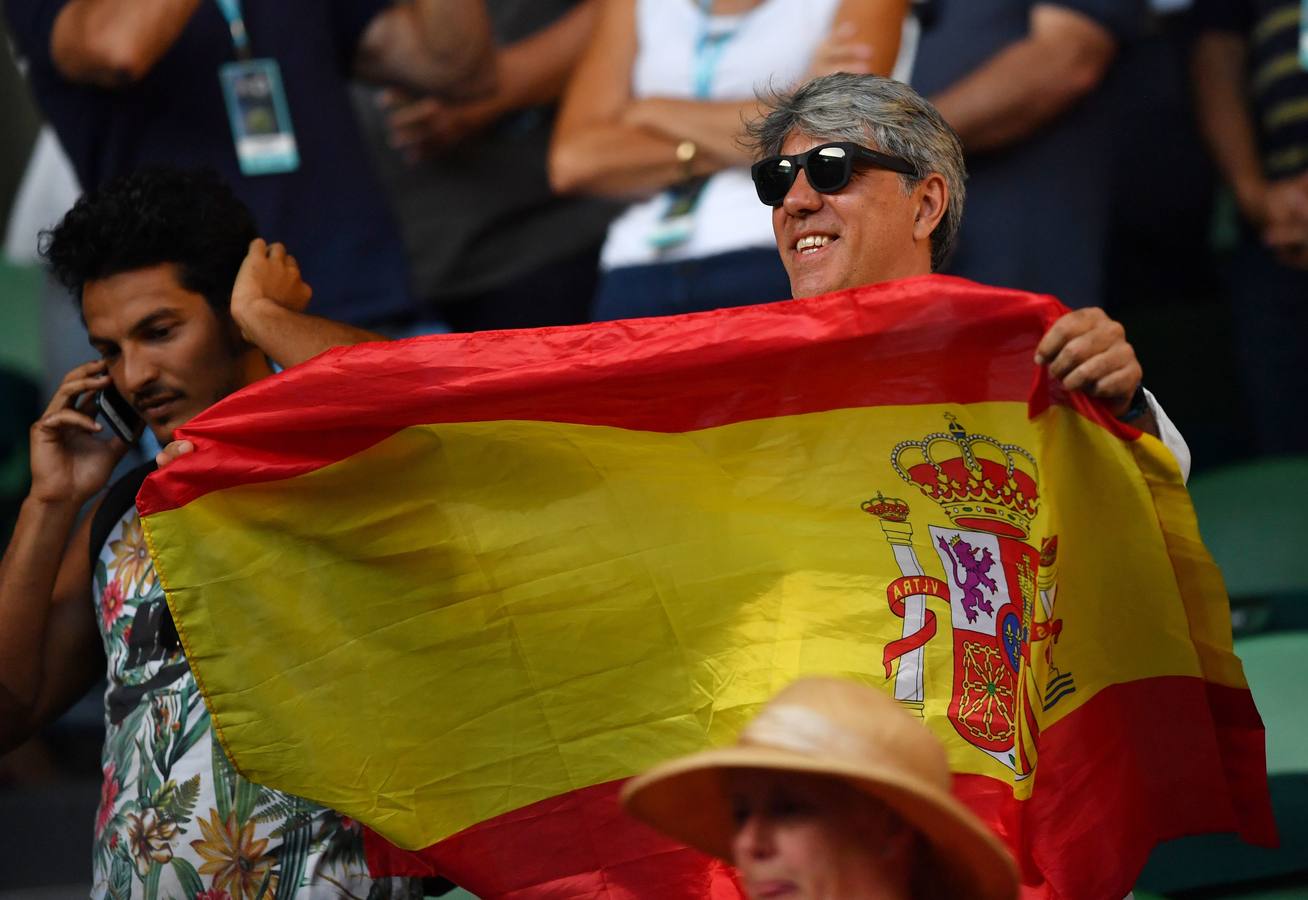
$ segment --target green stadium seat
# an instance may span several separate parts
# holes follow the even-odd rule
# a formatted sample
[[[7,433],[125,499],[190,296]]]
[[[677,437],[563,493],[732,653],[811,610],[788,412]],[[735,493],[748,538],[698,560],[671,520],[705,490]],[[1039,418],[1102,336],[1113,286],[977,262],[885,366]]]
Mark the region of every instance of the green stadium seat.
[[[43,277],[38,266],[17,265],[0,260],[0,365],[40,383],[43,373],[40,309]]]
[[[1308,567],[1304,563],[1304,548],[1308,546],[1308,457],[1281,457],[1243,463],[1194,477],[1190,487],[1203,538],[1222,570],[1233,605],[1233,621],[1237,634],[1279,629],[1308,629]]]
[[[1278,851],[1249,847],[1230,835],[1204,835],[1171,842],[1156,849],[1139,881],[1142,888],[1170,894],[1231,884],[1230,898],[1308,897],[1308,721],[1302,696],[1308,684],[1308,568],[1303,547],[1308,546],[1308,458],[1292,457],[1248,462],[1196,477],[1190,486],[1204,541],[1221,567],[1230,594],[1237,634],[1235,647],[1266,728],[1269,782],[1282,845]],[[1295,887],[1238,892],[1236,886],[1269,879],[1295,881]],[[1203,897],[1218,897],[1205,890]]]

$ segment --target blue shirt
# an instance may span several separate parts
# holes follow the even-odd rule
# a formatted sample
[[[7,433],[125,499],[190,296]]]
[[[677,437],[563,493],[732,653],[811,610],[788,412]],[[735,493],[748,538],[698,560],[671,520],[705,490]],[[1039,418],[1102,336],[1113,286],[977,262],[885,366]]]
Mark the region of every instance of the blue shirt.
[[[364,27],[390,4],[385,0],[244,0],[244,16],[255,57],[275,57],[281,68],[302,165],[293,173],[247,177],[240,173],[218,75],[219,65],[237,58],[226,24],[214,0],[203,0],[177,40],[142,81],[113,90],[68,81],[55,69],[49,48],[54,21],[68,0],[5,0],[4,8],[20,52],[27,59],[34,96],[69,154],[82,186],[89,190],[145,164],[214,168],[254,212],[262,237],[287,244],[315,292],[309,312],[365,326],[412,312],[406,265],[398,230],[375,177],[348,98],[347,81]]]
[[[1052,294],[1070,306],[1101,305],[1111,197],[1113,144],[1117,139],[1111,77],[1034,134],[996,151],[968,154],[967,198],[956,251],[944,271],[988,284]],[[924,28],[912,77],[913,87],[929,98],[955,84],[1012,43],[1028,36],[1032,9],[1040,0],[935,0],[933,20]],[[1057,5],[1089,17],[1122,43],[1137,35],[1145,17],[1144,0],[1052,0]]]

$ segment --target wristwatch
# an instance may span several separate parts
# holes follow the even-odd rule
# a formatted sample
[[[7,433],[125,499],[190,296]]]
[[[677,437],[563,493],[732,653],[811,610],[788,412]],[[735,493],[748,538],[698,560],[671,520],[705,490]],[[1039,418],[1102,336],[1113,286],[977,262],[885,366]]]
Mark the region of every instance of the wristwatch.
[[[683,180],[690,180],[694,175],[693,165],[698,153],[698,148],[696,142],[689,140],[683,140],[677,146],[675,152],[676,158],[681,168]]]
[[[1130,404],[1126,411],[1117,417],[1119,421],[1129,423],[1142,416],[1149,411],[1149,404],[1142,382],[1133,394]]]

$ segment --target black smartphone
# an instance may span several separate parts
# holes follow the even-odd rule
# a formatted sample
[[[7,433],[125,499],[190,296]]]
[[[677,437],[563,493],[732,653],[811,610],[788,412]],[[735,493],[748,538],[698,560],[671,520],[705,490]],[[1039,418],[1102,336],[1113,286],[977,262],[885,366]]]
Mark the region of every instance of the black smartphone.
[[[136,411],[121,395],[112,385],[96,393],[95,397],[96,415],[107,423],[113,432],[121,439],[131,445],[139,440],[145,430],[145,422]]]

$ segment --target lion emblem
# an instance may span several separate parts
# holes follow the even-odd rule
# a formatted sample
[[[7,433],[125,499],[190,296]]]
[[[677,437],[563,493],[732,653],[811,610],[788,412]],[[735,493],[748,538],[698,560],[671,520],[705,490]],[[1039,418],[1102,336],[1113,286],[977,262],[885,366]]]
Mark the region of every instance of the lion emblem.
[[[993,606],[980,587],[985,586],[993,595],[998,589],[996,582],[987,574],[994,564],[994,559],[989,549],[984,549],[978,559],[976,548],[957,535],[947,542],[942,536],[938,540],[939,545],[947,553],[953,564],[953,580],[963,594],[962,607],[969,623],[975,623],[978,617],[977,609],[989,614],[993,613]]]

